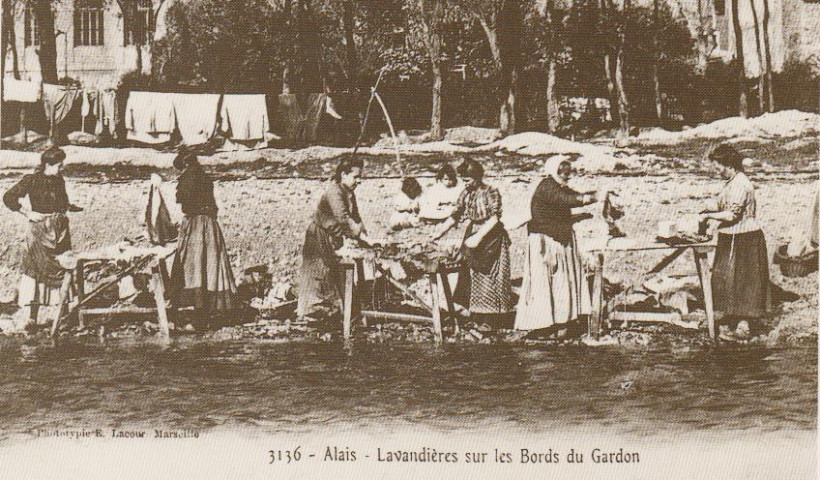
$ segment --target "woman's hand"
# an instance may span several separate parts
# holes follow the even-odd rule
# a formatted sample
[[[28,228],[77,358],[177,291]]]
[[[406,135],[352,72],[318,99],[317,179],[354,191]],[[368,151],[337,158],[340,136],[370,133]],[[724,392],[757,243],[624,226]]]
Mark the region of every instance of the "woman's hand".
[[[38,222],[43,221],[45,217],[46,216],[38,212],[32,211],[26,211],[28,212],[24,212],[24,214],[29,221],[34,222]]]
[[[73,204],[69,204],[67,210],[70,212],[81,212],[85,210],[81,207]]]
[[[471,236],[467,238],[464,242],[464,245],[466,248],[473,249],[477,248],[480,243],[481,239],[475,235],[471,235]]]

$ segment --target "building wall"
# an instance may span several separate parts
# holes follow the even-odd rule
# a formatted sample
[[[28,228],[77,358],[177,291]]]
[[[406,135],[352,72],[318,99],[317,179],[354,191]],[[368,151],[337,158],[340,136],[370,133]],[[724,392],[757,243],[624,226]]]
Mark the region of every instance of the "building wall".
[[[60,77],[69,77],[79,81],[84,87],[99,88],[116,88],[123,74],[136,70],[137,53],[135,45],[124,46],[123,16],[115,1],[106,2],[107,7],[104,15],[104,44],[99,46],[74,46],[74,27],[73,2],[69,0],[61,0],[55,9],[55,32],[59,32],[56,39],[57,55],[57,70]],[[20,7],[15,13],[15,36],[22,79],[38,82],[42,80],[37,46],[25,47],[25,11]],[[151,55],[149,46],[143,46],[142,73],[150,73],[151,63]],[[10,52],[6,66],[7,74],[12,71]],[[159,15],[164,15],[165,5]]]
[[[770,14],[769,33],[773,70],[780,73],[789,61],[809,61],[817,65],[820,54],[820,3],[809,3],[804,0],[768,0]],[[762,31],[763,25],[763,0],[726,0],[724,15],[718,17],[719,47],[718,55],[734,59],[736,47],[731,6],[731,1],[738,1],[739,18],[743,34],[744,60],[747,78],[759,77],[761,70],[761,59],[757,51],[757,38],[754,16],[756,11],[761,31],[759,38],[764,63],[765,61],[764,43]]]

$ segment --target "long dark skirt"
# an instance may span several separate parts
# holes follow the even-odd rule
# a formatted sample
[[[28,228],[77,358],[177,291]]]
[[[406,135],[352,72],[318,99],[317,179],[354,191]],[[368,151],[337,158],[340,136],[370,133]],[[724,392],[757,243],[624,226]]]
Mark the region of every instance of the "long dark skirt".
[[[205,215],[198,215],[191,217],[186,217],[181,226],[178,246],[171,273],[170,297],[176,306],[181,307],[192,306],[203,312],[221,312],[233,310],[239,307],[236,297],[236,286],[221,229],[215,218]]]
[[[714,309],[728,316],[746,318],[759,318],[765,316],[770,294],[769,271],[767,249],[763,232],[759,231],[737,234],[719,234],[715,254],[712,278]]]
[[[340,246],[340,239],[334,236],[314,223],[311,223],[306,232],[303,250],[303,259],[300,271],[298,287],[299,291],[297,312],[300,317],[310,317],[316,319],[323,319],[336,314],[341,311],[344,282],[340,260],[335,252],[335,247]]]

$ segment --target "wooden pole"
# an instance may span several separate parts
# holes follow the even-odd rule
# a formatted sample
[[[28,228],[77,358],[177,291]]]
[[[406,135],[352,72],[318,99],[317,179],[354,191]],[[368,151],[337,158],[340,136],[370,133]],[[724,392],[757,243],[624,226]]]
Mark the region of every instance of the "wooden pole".
[[[398,321],[427,324],[428,325],[432,323],[433,319],[429,317],[418,315],[398,313],[369,310],[363,310],[362,315],[370,319],[379,320]]]
[[[345,282],[344,303],[343,332],[345,341],[350,340],[351,334],[352,311],[354,280],[354,268],[350,265],[344,265],[345,273]]]
[[[594,275],[592,298],[592,310],[588,322],[588,333],[589,337],[597,340],[600,336],[603,319],[603,271],[604,257],[603,253],[598,253],[595,258]]]
[[[168,318],[167,314],[165,294],[165,285],[163,272],[164,266],[164,262],[160,259],[157,264],[152,270],[154,293],[155,300],[157,305],[157,312],[159,328],[159,331],[162,337],[167,339],[170,335]]]
[[[77,296],[78,304],[83,302],[85,299],[84,269],[85,264],[84,260],[78,260],[76,269],[75,270],[75,279],[77,291]],[[79,315],[79,327],[82,328],[84,327],[84,319],[82,314],[82,310],[80,310]]]
[[[436,343],[439,344],[443,341],[442,331],[439,293],[437,275],[435,272],[428,275],[430,284],[432,303],[432,314],[434,334]]]
[[[459,324],[457,314],[456,314],[452,291],[450,285],[447,273],[442,271],[439,274],[441,278],[442,288],[444,292],[447,309],[449,315],[453,318],[454,324],[454,331],[457,335],[460,331]]]
[[[354,147],[353,154],[356,154],[361,144],[366,128],[369,117],[371,107],[373,101],[375,97],[375,93],[383,76],[384,72],[384,68],[382,68],[379,73],[377,80],[374,86],[371,90],[371,96],[368,102],[363,122],[360,130],[360,134],[358,138]]]
[[[70,290],[72,275],[72,271],[65,271],[62,282],[59,295],[59,310],[53,321],[50,334],[52,338],[56,335],[59,325],[63,317],[63,310],[67,308],[68,300],[70,294]]]
[[[382,109],[386,119],[392,137],[394,141],[395,150],[398,168],[401,176],[404,178],[405,174],[401,160],[399,148],[399,142],[394,129],[391,119],[384,103],[378,93],[374,91],[373,94],[380,105]]]
[[[713,301],[713,297],[711,281],[711,267],[708,262],[708,257],[706,251],[695,247],[694,252],[697,271],[700,281],[704,297],[704,303],[706,312],[707,322],[710,337],[714,340],[716,339],[715,320]]]

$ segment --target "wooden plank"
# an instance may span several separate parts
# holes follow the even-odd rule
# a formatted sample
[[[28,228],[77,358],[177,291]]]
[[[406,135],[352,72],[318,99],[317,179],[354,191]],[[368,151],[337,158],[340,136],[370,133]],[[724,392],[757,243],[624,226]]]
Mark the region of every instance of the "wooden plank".
[[[653,275],[659,273],[667,267],[672,263],[686,251],[686,247],[682,248],[679,248],[674,251],[665,257],[646,274]]]
[[[78,304],[84,303],[85,295],[84,270],[85,265],[85,261],[81,260],[77,260],[77,265],[75,271],[75,279],[77,291],[77,296]],[[80,310],[79,319],[79,327],[84,329],[84,320],[82,310]]]
[[[157,307],[157,314],[159,326],[159,331],[162,337],[167,338],[170,336],[169,325],[165,295],[165,284],[162,271],[164,268],[164,263],[160,261],[152,270],[153,274],[154,291],[154,295]]]
[[[681,314],[676,312],[669,313],[641,312],[628,312],[616,311],[610,313],[608,319],[612,321],[643,322],[666,323],[681,322],[682,318]]]
[[[600,337],[603,320],[603,273],[604,257],[603,253],[598,253],[595,258],[593,287],[592,298],[592,310],[588,322],[588,334],[590,338],[598,339]]]
[[[711,267],[708,261],[708,257],[705,251],[699,249],[695,249],[695,262],[703,293],[708,327],[710,337],[714,340],[716,339],[715,318],[713,302],[713,296],[711,282]]]
[[[363,310],[361,315],[368,317],[369,319],[395,321],[416,323],[431,324],[434,318],[417,315],[399,313],[385,312],[369,310]]]
[[[432,314],[434,334],[436,343],[441,343],[443,339],[442,330],[440,304],[437,274],[433,273],[428,275],[430,285],[433,308]]]
[[[344,340],[349,340],[351,336],[351,325],[352,319],[353,299],[354,277],[354,269],[347,266],[344,268],[345,272],[345,287],[343,305],[344,312],[343,323]]]
[[[440,276],[444,293],[448,313],[452,318],[454,322],[454,330],[457,335],[460,331],[458,316],[455,307],[452,290],[449,281],[448,274],[441,271]]]
[[[672,250],[682,248],[692,248],[694,247],[708,249],[713,249],[717,246],[713,241],[701,243],[675,245],[671,245],[650,239],[644,239],[625,237],[627,238],[617,238],[611,239],[604,244],[598,242],[588,250],[592,252],[615,252],[619,251],[623,252],[634,251],[661,250]]]
[[[107,307],[99,308],[81,309],[82,314],[87,316],[98,315],[108,315],[131,314],[156,314],[158,309],[151,307],[119,306],[121,307]]]

